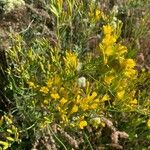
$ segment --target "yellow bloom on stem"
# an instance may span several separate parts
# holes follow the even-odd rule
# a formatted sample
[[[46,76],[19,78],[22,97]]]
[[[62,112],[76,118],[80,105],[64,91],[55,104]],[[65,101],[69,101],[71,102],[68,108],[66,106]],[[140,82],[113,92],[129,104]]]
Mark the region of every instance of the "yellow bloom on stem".
[[[57,75],[55,75],[53,83],[55,84],[53,85],[59,85],[61,82],[61,80],[59,76]]]
[[[109,34],[105,35],[104,39],[102,41],[103,45],[107,47],[105,49],[109,46],[110,46],[116,42],[116,38],[113,36]]]
[[[76,105],[74,105],[71,111],[71,115],[72,113],[76,113],[78,110],[78,106]]]
[[[52,87],[53,82],[51,81],[53,80],[49,79],[46,84],[47,84],[48,89],[49,88]]]
[[[101,100],[102,102],[106,101],[110,99],[109,95],[105,94],[102,98]]]
[[[29,87],[32,88],[36,88],[35,84],[32,82],[28,82]]]
[[[132,69],[128,68],[130,69],[125,69],[124,71],[124,75],[129,78],[134,76],[135,74],[136,76],[137,71],[136,70],[131,68]]]
[[[112,46],[108,46],[108,48],[107,46],[104,52],[107,56],[109,56],[113,55],[114,51],[113,47]]]
[[[89,95],[89,100],[93,100],[95,97],[96,99],[97,93],[95,92],[94,91],[90,97]]]
[[[130,101],[130,104],[133,106],[137,105],[138,103],[137,99],[134,99]]]
[[[56,100],[57,99],[61,98],[60,97],[58,93],[51,93],[51,97]]]
[[[62,121],[63,120],[66,124],[68,122],[68,118],[65,114],[61,114]]]
[[[79,122],[79,128],[81,129],[85,129],[83,128],[87,126],[87,122],[84,120],[83,120]]]
[[[95,13],[95,20],[98,21],[99,21],[102,16],[102,12],[101,11],[97,9]]]
[[[118,92],[117,93],[117,97],[118,99],[122,99],[124,97],[125,91],[123,90]]]
[[[134,68],[136,65],[135,61],[132,59],[121,59],[123,60],[120,59],[121,66],[124,68],[124,75],[129,78],[135,76],[137,72]]]
[[[87,104],[85,103],[87,102],[84,102],[80,104],[80,106],[83,111],[85,111],[89,109],[89,105]]]
[[[112,75],[108,75],[110,76],[106,76],[104,79],[104,80],[108,86],[109,85],[110,85],[115,77]]]
[[[102,16],[102,12],[100,10],[96,9],[96,11],[92,10],[89,12],[89,17],[92,19],[90,20],[95,22],[96,20],[96,22],[100,20]]]
[[[60,104],[63,105],[67,102],[67,98],[66,100],[64,97],[60,100]]]
[[[132,59],[126,59],[124,63],[125,63],[125,68],[134,68],[136,65],[135,61]]]
[[[73,52],[66,52],[66,57],[64,57],[65,65],[66,69],[70,70],[71,69],[77,69],[78,63],[77,55]]]
[[[98,104],[96,103],[91,104],[89,107],[91,108],[89,109],[94,109],[98,108]]]
[[[49,90],[46,86],[42,86],[44,87],[41,87],[40,92],[45,93],[43,94],[47,94],[49,91]]]
[[[116,45],[118,46],[117,49],[118,54],[121,55],[127,52],[127,47],[120,44]]]
[[[111,34],[113,30],[111,26],[109,25],[105,25],[104,24],[103,29],[105,36],[107,34]]]
[[[57,3],[59,11],[63,10],[62,9],[63,0],[57,0],[56,5]]]

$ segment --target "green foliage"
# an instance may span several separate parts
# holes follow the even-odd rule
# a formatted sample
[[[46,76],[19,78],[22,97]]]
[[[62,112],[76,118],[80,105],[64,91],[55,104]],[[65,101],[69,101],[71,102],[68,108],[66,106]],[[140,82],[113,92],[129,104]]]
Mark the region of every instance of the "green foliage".
[[[4,150],[8,149],[9,146],[10,148],[12,144],[16,142],[19,142],[19,132],[17,128],[14,124],[13,119],[11,116],[5,115],[1,117],[0,122],[0,127],[1,137],[2,139],[0,141],[0,148]]]

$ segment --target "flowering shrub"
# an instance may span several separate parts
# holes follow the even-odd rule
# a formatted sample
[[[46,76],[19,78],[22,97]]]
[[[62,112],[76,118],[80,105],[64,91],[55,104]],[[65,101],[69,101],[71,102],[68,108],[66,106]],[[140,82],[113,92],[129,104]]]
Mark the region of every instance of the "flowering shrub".
[[[97,48],[99,55],[85,59],[84,61],[80,60],[77,53],[76,53],[71,50],[66,50],[63,56],[58,52],[61,51],[57,48],[50,48],[45,46],[39,53],[36,53],[36,49],[30,48],[24,57],[24,50],[21,46],[19,49],[19,47],[9,51],[9,55],[13,61],[19,61],[19,65],[15,62],[13,63],[18,65],[14,69],[10,68],[9,73],[14,72],[21,75],[23,82],[18,86],[24,86],[26,95],[31,95],[29,99],[30,106],[39,112],[47,120],[40,122],[40,126],[44,126],[47,121],[48,117],[51,123],[56,121],[63,125],[69,125],[83,129],[94,116],[102,114],[108,107],[115,107],[119,106],[119,109],[125,109],[132,110],[132,107],[137,105],[137,101],[135,98],[135,92],[129,87],[131,82],[137,77],[134,60],[130,58],[125,58],[125,53],[127,53],[127,48],[116,42],[117,38],[115,30],[111,25],[107,24],[102,27],[102,31],[104,35],[102,40]],[[48,44],[46,40],[44,40],[37,44]],[[22,41],[19,41],[20,46]],[[26,87],[23,85],[26,84]],[[108,105],[106,104],[108,101]]]
[[[84,2],[82,1],[80,6],[77,6],[77,2],[68,0],[66,2],[60,1],[51,1],[50,10],[53,15],[56,22],[54,29],[54,33],[57,38],[57,43],[54,47],[46,38],[35,40],[31,43],[31,47],[26,45],[24,39],[20,35],[12,36],[12,41],[13,45],[7,52],[8,63],[13,65],[8,66],[8,76],[10,83],[8,88],[14,91],[14,102],[18,112],[22,119],[24,125],[23,127],[27,129],[33,129],[37,131],[45,131],[50,126],[50,133],[53,134],[54,130],[51,129],[54,125],[60,126],[56,129],[67,138],[65,139],[71,138],[59,128],[71,128],[77,131],[82,131],[91,127],[96,129],[108,127],[111,131],[112,144],[118,144],[118,138],[127,138],[128,134],[117,130],[109,119],[115,119],[115,112],[119,112],[121,117],[124,112],[135,112],[139,107],[140,102],[136,94],[138,90],[135,84],[138,79],[138,74],[135,68],[136,64],[134,60],[129,56],[127,47],[123,45],[120,39],[121,30],[122,26],[122,22],[113,16],[110,16],[105,14],[91,2],[89,6],[89,13],[86,13],[82,10],[86,9]],[[90,52],[85,45],[85,42],[93,31],[95,34],[100,32],[98,44],[95,46],[94,52]],[[149,119],[146,124],[149,128]],[[79,27],[80,23],[82,24],[80,30]],[[98,24],[100,20],[101,24],[99,26]],[[146,115],[150,112],[147,110]],[[50,136],[51,141],[53,141],[52,137]],[[66,7],[62,7],[64,3]],[[59,140],[58,141],[65,147]]]

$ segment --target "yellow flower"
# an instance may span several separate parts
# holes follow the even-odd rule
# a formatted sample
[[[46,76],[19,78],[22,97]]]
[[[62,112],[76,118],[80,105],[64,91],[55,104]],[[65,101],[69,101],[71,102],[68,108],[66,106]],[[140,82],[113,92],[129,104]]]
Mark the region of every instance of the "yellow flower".
[[[99,21],[102,16],[102,14],[100,10],[96,10],[95,15],[95,20],[98,21]]]
[[[67,89],[66,91],[64,87],[61,87],[59,90],[59,95],[60,93],[61,97],[67,98],[68,96]]]
[[[43,94],[47,94],[49,91],[49,90],[46,86],[42,86],[44,87],[41,87],[40,92],[45,93]]]
[[[106,76],[104,79],[104,80],[106,83],[106,84],[110,85],[112,82],[114,78],[114,76],[112,75],[108,75],[110,76]]]
[[[90,107],[89,105],[90,109],[94,109],[98,108],[98,104],[97,103],[93,103],[95,104],[91,104]]]
[[[150,129],[150,119],[148,119],[147,124],[147,125]]]
[[[116,40],[115,36],[113,36],[109,34],[107,34],[102,41],[103,45],[107,47],[105,48],[106,50],[108,46],[110,46],[116,42]]]
[[[108,56],[109,56],[113,55],[114,51],[113,47],[112,46],[109,46],[105,49],[104,53]]]
[[[96,99],[97,93],[95,92],[94,91],[90,97],[89,95],[89,100],[93,100],[95,97]]]
[[[123,90],[118,92],[117,93],[117,97],[118,99],[122,99],[124,97],[125,91]]]
[[[85,111],[89,109],[88,103],[87,105],[84,101],[83,104],[82,102],[80,106],[83,111]]]
[[[132,106],[139,104],[138,103],[137,99],[133,99],[135,100],[131,100],[130,103]]]
[[[102,98],[101,100],[102,102],[106,101],[110,99],[109,95],[105,94]]]
[[[62,121],[63,120],[66,124],[68,122],[68,118],[65,114],[61,114]]]
[[[50,88],[51,87],[53,83],[51,79],[49,79],[46,84],[47,84],[47,87]]]
[[[136,76],[137,71],[133,69],[125,69],[124,74],[125,76],[129,78],[134,76],[135,74]]]
[[[61,81],[60,77],[57,75],[55,75],[54,80],[55,81],[53,81],[55,85],[59,85]]]
[[[121,60],[120,58],[120,62],[122,66],[124,69],[124,75],[129,78],[135,76],[137,72],[134,68],[136,64],[134,60],[132,59],[123,59]]]
[[[28,82],[29,87],[34,88],[36,88],[35,84],[32,82]]]
[[[78,110],[78,106],[76,105],[74,105],[71,111],[71,114],[77,112]]]
[[[63,97],[60,101],[61,105],[64,105],[67,101],[68,100]]]
[[[57,99],[61,98],[60,97],[58,93],[51,93],[51,97],[56,100]]]
[[[89,16],[91,20],[89,21],[93,21],[96,22],[100,20],[101,18],[102,16],[103,18],[103,13],[99,10],[97,8],[95,12],[95,10],[91,10],[89,13]]]
[[[63,0],[57,0],[56,4],[57,4],[60,12],[62,9]]]
[[[105,36],[107,34],[111,34],[113,30],[111,26],[109,25],[105,25],[104,24],[103,29]]]
[[[79,128],[82,129],[87,126],[87,122],[84,120],[83,120],[79,122]]]
[[[78,63],[77,54],[76,56],[74,52],[66,52],[66,57],[64,57],[65,65],[66,69],[70,70],[71,69],[77,69]]]
[[[135,61],[132,59],[126,59],[125,62],[125,67],[128,68],[134,68],[136,65]]]
[[[127,52],[127,47],[120,44],[118,44],[118,46],[117,51],[119,55],[121,55]]]

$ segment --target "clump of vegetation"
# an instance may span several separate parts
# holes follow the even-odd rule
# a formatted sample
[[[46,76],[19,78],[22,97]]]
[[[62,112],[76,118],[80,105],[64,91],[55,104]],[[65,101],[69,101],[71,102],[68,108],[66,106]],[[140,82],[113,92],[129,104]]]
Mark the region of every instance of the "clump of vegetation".
[[[2,8],[4,12],[7,13],[8,13],[15,9],[24,5],[25,5],[25,4],[24,0],[16,0],[18,1],[14,0],[0,0],[0,4],[1,10]]]
[[[121,36],[123,23],[117,17],[117,11],[103,12],[100,6],[95,2],[91,2],[68,0],[64,2],[62,0],[56,1],[51,0],[47,9],[53,18],[53,39],[39,38],[33,39],[28,46],[24,37],[18,34],[9,36],[12,46],[6,51],[8,64],[7,72],[9,83],[6,88],[8,92],[12,91],[13,95],[11,100],[12,106],[10,113],[15,120],[9,119],[6,114],[1,117],[1,130],[4,134],[0,142],[2,149],[24,149],[25,146],[29,149],[77,149],[96,149],[100,148],[117,149],[126,149],[125,145],[128,147],[145,148],[149,145],[150,125],[150,108],[149,79],[149,72],[142,70],[140,75],[136,68],[136,63],[127,47],[123,45]],[[2,126],[4,117],[8,127]],[[8,134],[4,133],[9,130]]]

